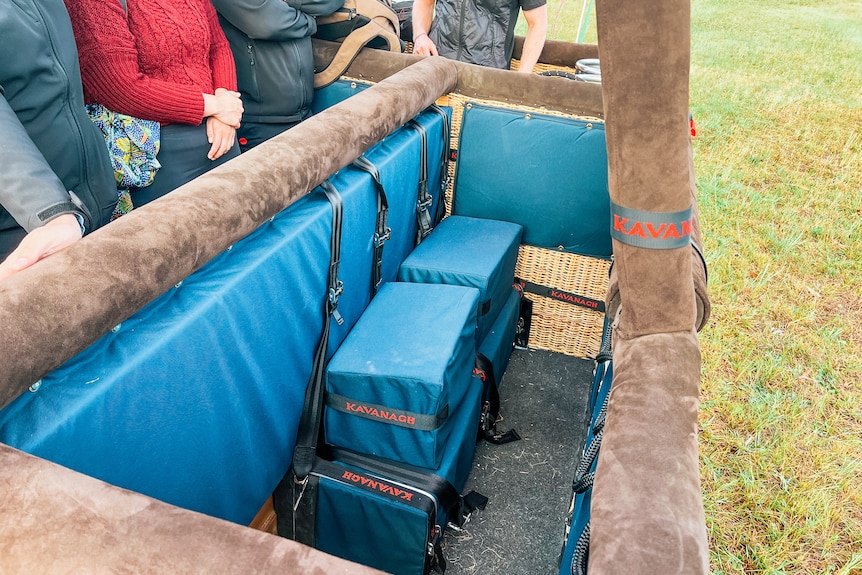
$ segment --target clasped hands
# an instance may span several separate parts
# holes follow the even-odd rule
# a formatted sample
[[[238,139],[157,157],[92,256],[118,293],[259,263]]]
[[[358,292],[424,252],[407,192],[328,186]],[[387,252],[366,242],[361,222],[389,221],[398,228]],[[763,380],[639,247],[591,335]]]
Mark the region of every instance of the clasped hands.
[[[240,97],[240,93],[222,88],[216,88],[214,95],[204,94],[204,114],[206,118],[207,136],[211,147],[207,155],[210,160],[216,160],[232,148],[236,138],[236,131],[239,127],[244,109]]]

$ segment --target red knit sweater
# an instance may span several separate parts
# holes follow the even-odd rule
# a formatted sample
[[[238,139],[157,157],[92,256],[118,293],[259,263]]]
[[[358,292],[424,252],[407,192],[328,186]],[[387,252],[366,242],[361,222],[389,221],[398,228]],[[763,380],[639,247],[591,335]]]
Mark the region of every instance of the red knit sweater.
[[[120,0],[65,0],[77,42],[86,103],[99,103],[114,111],[137,117],[168,123],[200,124],[203,120],[204,104],[202,93],[212,94],[219,87],[236,90],[236,74],[232,54],[213,7],[208,0],[127,0],[128,15],[123,9]]]

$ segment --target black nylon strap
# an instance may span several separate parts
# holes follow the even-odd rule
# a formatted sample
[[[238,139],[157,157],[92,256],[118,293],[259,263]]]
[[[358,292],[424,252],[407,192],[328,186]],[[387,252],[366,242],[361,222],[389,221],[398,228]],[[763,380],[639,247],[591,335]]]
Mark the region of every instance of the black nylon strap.
[[[433,220],[435,224],[441,220],[444,213],[444,199],[450,183],[449,169],[451,138],[449,116],[442,108],[435,104],[427,108],[431,111],[436,113],[441,116],[443,124],[443,140],[440,182],[440,194]]]
[[[354,160],[353,165],[371,175],[377,194],[377,214],[375,232],[373,240],[373,254],[371,288],[372,298],[376,293],[382,280],[382,265],[383,243],[391,237],[391,229],[387,226],[388,212],[388,202],[384,188],[381,182],[379,172],[376,166],[363,155]]]
[[[417,231],[416,246],[432,231],[432,223],[429,209],[433,202],[433,198],[428,192],[428,165],[427,142],[427,133],[424,127],[414,119],[409,121],[408,125],[412,128],[417,131],[420,137],[421,148],[420,155],[420,174],[418,182],[417,201],[416,215],[418,227]]]
[[[603,313],[605,312],[605,305],[604,301],[594,299],[569,292],[533,283],[520,279],[516,278],[515,281],[521,284],[524,290],[527,292],[561,301]]]
[[[477,352],[475,360],[473,373],[481,379],[484,385],[483,402],[480,419],[479,438],[498,445],[513,442],[521,439],[520,435],[513,429],[503,433],[497,432],[496,425],[500,418],[500,398],[492,363],[486,356]]]
[[[331,183],[327,180],[320,185],[332,207],[333,216],[330,247],[330,259],[328,283],[328,292],[324,307],[323,331],[316,350],[310,380],[306,389],[304,404],[300,419],[293,461],[294,481],[299,484],[306,480],[314,462],[320,430],[324,396],[324,378],[331,317],[341,324],[343,320],[337,310],[338,299],[343,289],[343,284],[338,280],[342,219],[342,203],[340,195]]]
[[[318,486],[318,478],[310,474],[302,484],[292,483],[292,497],[289,501],[293,504],[292,514],[291,539],[312,547],[316,547],[316,529]]]
[[[379,422],[422,431],[433,431],[439,428],[448,418],[449,410],[448,404],[436,414],[427,414],[412,412],[378,404],[358,400],[332,393],[327,393],[325,402],[326,406],[345,414],[352,415]]]

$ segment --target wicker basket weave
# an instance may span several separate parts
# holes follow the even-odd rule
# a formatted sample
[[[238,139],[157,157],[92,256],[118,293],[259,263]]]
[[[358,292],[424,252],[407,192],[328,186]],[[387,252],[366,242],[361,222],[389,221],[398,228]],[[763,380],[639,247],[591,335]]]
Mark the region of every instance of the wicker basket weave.
[[[528,292],[524,295],[532,301],[532,314],[528,347],[547,350],[578,357],[595,358],[600,348],[604,321],[604,313],[568,302]],[[521,245],[515,273],[517,279],[595,300],[604,301],[607,292],[610,261],[554,250]]]

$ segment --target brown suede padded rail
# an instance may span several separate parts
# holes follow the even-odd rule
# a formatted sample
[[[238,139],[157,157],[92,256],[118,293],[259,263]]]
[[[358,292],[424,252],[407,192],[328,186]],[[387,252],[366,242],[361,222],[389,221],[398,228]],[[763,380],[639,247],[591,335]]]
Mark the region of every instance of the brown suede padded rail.
[[[0,407],[103,334],[307,192],[454,87],[457,71],[452,62],[438,57],[421,62],[322,113],[165,196],[115,221],[63,251],[0,284],[0,355],[3,366],[0,383]]]
[[[133,492],[122,489],[0,444],[0,574],[172,574],[373,575],[382,572],[336,558],[290,540],[166,504]]]
[[[703,277],[701,304],[694,284],[704,273],[700,260],[689,246],[665,250],[637,247],[613,240],[614,265],[619,294],[619,312],[614,333],[614,376],[592,497],[589,572],[593,575],[641,574],[702,575],[709,573],[708,544],[698,465],[697,424],[701,356],[695,328],[708,314]],[[689,125],[690,5],[688,0],[653,2],[598,0],[596,6],[605,113],[611,201],[624,207],[652,212],[696,211]]]

